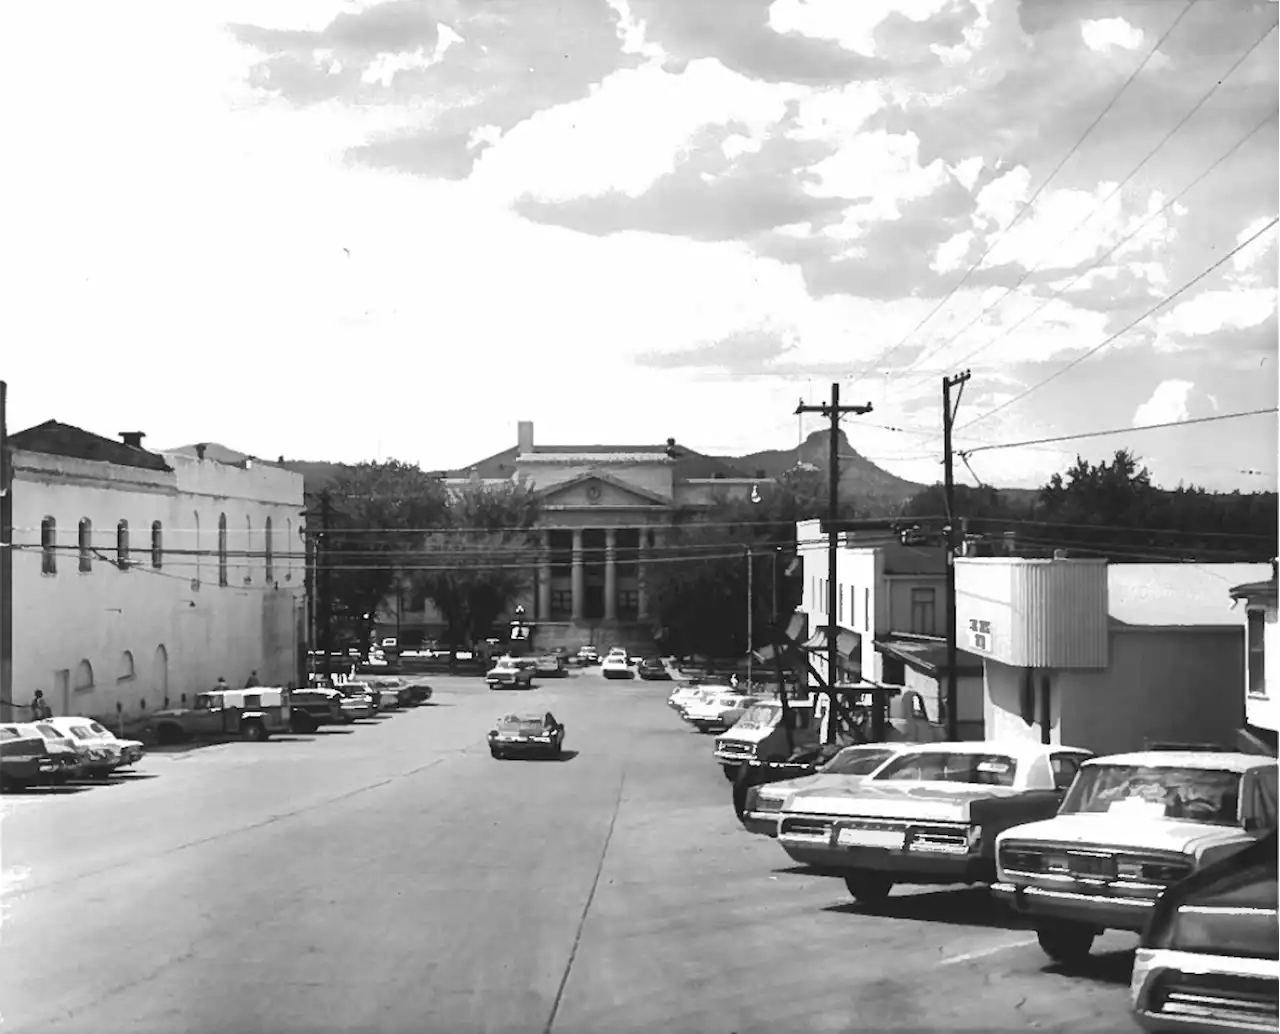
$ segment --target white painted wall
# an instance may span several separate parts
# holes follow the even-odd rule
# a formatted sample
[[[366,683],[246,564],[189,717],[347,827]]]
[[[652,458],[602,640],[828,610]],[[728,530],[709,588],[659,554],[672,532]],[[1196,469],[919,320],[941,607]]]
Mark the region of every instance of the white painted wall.
[[[14,702],[28,704],[35,689],[43,689],[56,714],[115,715],[118,705],[127,719],[162,706],[166,692],[173,706],[224,676],[232,686],[241,685],[255,668],[264,684],[286,684],[294,679],[296,652],[304,636],[303,477],[266,465],[243,469],[194,458],[166,457],[175,471],[159,472],[15,450],[14,516],[16,549],[14,560]],[[56,574],[42,573],[41,522],[50,515],[56,522]],[[89,572],[79,571],[78,529],[83,517],[91,519],[94,554]],[[218,517],[227,514],[228,585],[218,585]],[[118,520],[128,520],[131,564],[125,571],[115,566]],[[163,551],[159,569],[151,563],[151,522],[161,521]],[[267,583],[264,552],[266,518],[272,519],[273,580]],[[92,686],[76,688],[82,661],[92,669]]]
[[[1275,668],[1280,664],[1280,623],[1277,619],[1277,606],[1269,605],[1264,608],[1265,622],[1263,635],[1264,653],[1269,670],[1264,666],[1264,690],[1262,694],[1249,693],[1247,668],[1249,660],[1246,648],[1246,711],[1248,724],[1263,729],[1280,732],[1280,700],[1278,696]],[[1245,621],[1246,608],[1241,606],[1241,623]]]

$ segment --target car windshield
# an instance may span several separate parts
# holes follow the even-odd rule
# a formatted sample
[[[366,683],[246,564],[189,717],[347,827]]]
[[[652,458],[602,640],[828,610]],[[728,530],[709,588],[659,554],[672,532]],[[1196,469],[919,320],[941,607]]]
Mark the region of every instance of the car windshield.
[[[81,741],[88,741],[94,738],[92,734],[87,728],[80,726],[74,726],[69,729],[72,736]]]
[[[1180,767],[1096,764],[1083,767],[1063,802],[1061,813],[1108,813],[1127,818],[1162,818],[1236,826],[1241,775],[1230,771]]]
[[[544,728],[544,719],[537,717],[506,717],[499,724],[499,728],[508,731],[531,732],[542,732]]]
[[[94,732],[101,736],[107,736],[111,735],[107,729],[99,723],[95,722],[89,722],[89,728]]]
[[[847,748],[836,755],[822,770],[824,774],[866,775],[872,772],[891,756],[894,751],[858,748]]]
[[[876,776],[876,780],[909,781],[935,781],[985,785],[1013,786],[1018,762],[1008,755],[986,753],[929,751],[908,754],[890,763]]]
[[[5,739],[5,740],[22,738],[21,737],[20,733],[15,729],[8,727],[0,728],[0,739]]]
[[[47,739],[61,739],[65,737],[54,727],[44,723],[40,723],[36,727],[41,734]]]

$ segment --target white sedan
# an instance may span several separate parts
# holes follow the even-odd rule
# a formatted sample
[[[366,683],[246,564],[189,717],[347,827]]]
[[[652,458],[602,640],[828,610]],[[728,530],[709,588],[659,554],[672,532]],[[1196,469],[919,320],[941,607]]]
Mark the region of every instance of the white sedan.
[[[624,654],[610,654],[602,663],[601,672],[606,679],[631,679],[635,678],[635,673],[628,663],[628,658]]]
[[[86,717],[66,716],[48,719],[48,723],[53,725],[59,732],[77,742],[85,743],[90,746],[105,750],[114,757],[118,755],[119,760],[116,767],[127,767],[140,760],[146,749],[141,741],[118,737],[96,720]]]

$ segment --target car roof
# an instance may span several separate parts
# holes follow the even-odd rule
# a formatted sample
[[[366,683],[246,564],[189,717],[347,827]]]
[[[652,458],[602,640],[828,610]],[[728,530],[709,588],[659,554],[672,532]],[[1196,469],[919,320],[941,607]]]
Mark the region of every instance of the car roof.
[[[1262,755],[1232,752],[1189,751],[1141,751],[1093,758],[1088,764],[1095,765],[1105,764],[1162,768],[1185,768],[1234,772],[1242,774],[1255,769],[1277,766],[1277,759]]]
[[[546,719],[547,711],[535,714],[526,713],[522,714],[509,714],[502,716],[499,720],[500,723],[513,722],[542,722]]]
[[[1020,759],[1039,756],[1045,753],[1075,753],[1092,756],[1092,752],[1082,748],[1053,744],[1043,744],[1036,742],[1013,740],[984,740],[980,741],[947,741],[907,745],[913,752],[930,753],[952,753],[1001,754]]]

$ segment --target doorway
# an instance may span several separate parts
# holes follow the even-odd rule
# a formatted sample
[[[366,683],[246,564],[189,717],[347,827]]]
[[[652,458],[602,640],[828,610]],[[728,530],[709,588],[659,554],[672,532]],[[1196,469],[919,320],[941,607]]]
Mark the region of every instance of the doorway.
[[[59,714],[67,716],[72,714],[71,703],[71,681],[69,669],[60,669],[54,673],[54,698],[59,702]]]

